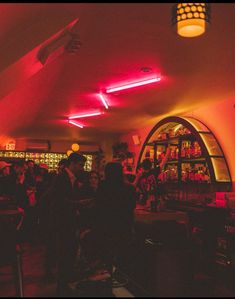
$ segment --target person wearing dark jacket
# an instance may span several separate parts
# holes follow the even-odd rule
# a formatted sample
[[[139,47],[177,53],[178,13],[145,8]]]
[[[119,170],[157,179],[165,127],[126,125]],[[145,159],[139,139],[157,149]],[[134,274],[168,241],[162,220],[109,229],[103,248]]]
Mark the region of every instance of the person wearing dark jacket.
[[[0,161],[0,196],[11,196],[12,186],[12,182],[10,172],[10,168],[11,164],[4,161]]]
[[[120,260],[125,254],[126,247],[130,241],[132,236],[134,221],[134,211],[136,203],[136,193],[135,188],[131,183],[126,183],[124,179],[122,165],[116,162],[108,162],[105,167],[105,180],[100,185],[97,191],[96,198],[96,226],[95,228],[99,237],[99,240],[97,248],[98,253],[106,265],[108,270],[112,273],[112,265],[115,258]]]
[[[81,225],[85,230],[91,227],[93,224],[95,213],[95,196],[100,182],[99,175],[96,171],[90,171],[88,174],[88,178],[86,183],[82,186],[81,186],[79,194],[79,206]]]
[[[76,203],[78,199],[78,184],[76,183],[77,177],[83,170],[85,164],[86,158],[78,153],[72,153],[68,158],[68,165],[61,174],[58,175],[53,186],[54,191],[53,193],[54,203],[53,207],[56,218],[56,225],[58,232],[58,273],[57,296],[64,296],[68,295],[68,284],[73,277],[73,271],[78,245],[78,211],[76,207]]]

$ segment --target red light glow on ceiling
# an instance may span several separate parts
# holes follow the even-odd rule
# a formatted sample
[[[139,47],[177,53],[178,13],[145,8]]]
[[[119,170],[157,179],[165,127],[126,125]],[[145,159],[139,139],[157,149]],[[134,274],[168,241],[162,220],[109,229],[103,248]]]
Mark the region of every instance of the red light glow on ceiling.
[[[105,98],[104,95],[100,93],[99,96],[105,108],[108,109],[109,107]]]
[[[115,87],[106,89],[106,93],[110,93],[123,90],[132,88],[140,86],[149,84],[157,82],[158,82],[162,79],[160,77],[156,77],[151,79],[135,82],[128,84]]]
[[[68,120],[69,123],[80,128],[83,128],[84,126],[76,122],[77,121]]]
[[[89,113],[77,115],[71,116],[68,118],[69,120],[73,119],[82,118],[95,116],[103,114],[103,112],[95,112],[93,113]]]
[[[136,87],[153,83],[158,82],[162,79],[161,78],[160,76],[156,76],[156,77],[140,81],[131,83],[128,84],[115,87],[106,89],[106,93],[110,93],[118,91],[132,88]],[[71,121],[75,119],[82,118],[96,116],[103,114],[105,113],[100,111],[99,111],[97,112],[91,112],[75,115],[70,116],[68,117],[68,121],[69,123],[79,127],[83,129],[83,125],[80,124],[75,121]],[[102,103],[106,109],[109,109],[109,106],[107,102],[107,97],[101,91],[98,95]]]

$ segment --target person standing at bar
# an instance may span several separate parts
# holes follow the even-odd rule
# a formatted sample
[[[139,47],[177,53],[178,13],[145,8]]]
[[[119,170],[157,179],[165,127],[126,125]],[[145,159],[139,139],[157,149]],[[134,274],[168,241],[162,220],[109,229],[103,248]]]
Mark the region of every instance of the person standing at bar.
[[[166,152],[164,156],[155,168],[152,168],[152,164],[151,160],[147,158],[143,160],[142,164],[141,165],[141,169],[134,183],[134,184],[139,191],[142,197],[141,204],[146,204],[148,200],[151,195],[157,196],[158,193],[159,195],[158,184],[158,177],[164,166],[170,154],[170,146],[168,146]]]
[[[59,174],[54,185],[54,190],[53,195],[54,199],[54,211],[56,219],[58,234],[58,271],[57,294],[59,296],[64,296],[68,295],[69,289],[68,284],[72,278],[78,245],[78,217],[79,217],[77,209],[74,203],[77,199],[79,191],[76,181],[79,175],[83,170],[86,159],[83,155],[76,153],[72,153],[68,158],[68,165],[61,174]]]
[[[97,253],[107,266],[107,270],[112,274],[112,264],[116,258],[117,263],[122,263],[128,258],[127,249],[132,239],[134,224],[134,212],[136,201],[136,194],[134,186],[132,184],[125,182],[122,165],[117,162],[108,162],[105,167],[105,180],[100,185],[97,191],[96,198],[96,225],[95,229],[98,237],[98,241],[95,248]]]
[[[26,166],[27,168],[25,170],[25,180],[27,185],[31,185],[31,186],[36,184],[35,178],[36,176],[36,172],[35,174],[36,169],[35,164],[33,160],[29,160],[26,162]]]
[[[12,188],[11,183],[10,168],[11,164],[4,161],[0,161],[0,196],[10,196],[11,194],[11,190]]]
[[[64,158],[60,160],[58,164],[57,170],[58,174],[62,173],[64,170],[68,165],[68,160]]]

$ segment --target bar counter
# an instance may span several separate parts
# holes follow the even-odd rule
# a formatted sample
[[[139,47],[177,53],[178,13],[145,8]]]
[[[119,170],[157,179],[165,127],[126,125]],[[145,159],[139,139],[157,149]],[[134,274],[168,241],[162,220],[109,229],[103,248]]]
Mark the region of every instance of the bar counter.
[[[155,223],[153,222],[160,221],[168,221],[173,220],[177,222],[183,223],[187,224],[188,220],[187,212],[172,210],[166,209],[162,211],[152,212],[148,208],[141,206],[137,205],[137,206],[135,210],[135,222],[142,222],[148,224]]]

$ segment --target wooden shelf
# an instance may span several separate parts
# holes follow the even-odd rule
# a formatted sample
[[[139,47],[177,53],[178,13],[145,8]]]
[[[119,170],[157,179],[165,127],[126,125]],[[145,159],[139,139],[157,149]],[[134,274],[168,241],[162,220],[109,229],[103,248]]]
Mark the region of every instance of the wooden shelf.
[[[169,160],[165,163],[168,164],[173,164],[181,162],[181,163],[200,162],[206,162],[206,158],[200,157],[196,158],[188,158],[188,159],[186,158],[182,159],[182,157],[179,161],[179,159],[175,160]]]
[[[179,162],[179,160],[169,160],[165,163],[168,164],[175,164]]]
[[[163,145],[167,144],[174,145],[178,145],[178,143],[172,143],[170,142],[176,140],[177,142],[181,139],[182,140],[188,140],[192,141],[192,140],[196,141],[196,137],[192,134],[186,134],[184,135],[180,135],[172,137],[166,139],[156,140],[152,142],[145,144],[148,146],[154,146],[154,144],[160,145],[163,144]]]
[[[181,157],[181,163],[192,162],[206,162],[206,158],[200,157],[196,158],[188,158],[188,159],[186,158],[182,159]]]

